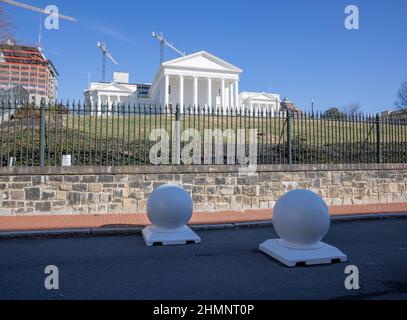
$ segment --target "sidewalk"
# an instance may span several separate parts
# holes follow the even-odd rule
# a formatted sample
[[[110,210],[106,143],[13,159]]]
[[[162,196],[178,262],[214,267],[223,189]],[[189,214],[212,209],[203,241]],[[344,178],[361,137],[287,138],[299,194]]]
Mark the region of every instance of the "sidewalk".
[[[146,214],[108,214],[106,215],[90,215],[38,216],[0,217],[0,232],[15,232],[34,231],[57,230],[82,229],[104,229],[144,227],[150,224]],[[191,221],[190,225],[213,225],[243,223],[270,221],[272,217],[272,209],[260,209],[258,210],[232,211],[210,212],[195,212]],[[391,204],[357,205],[345,206],[334,206],[330,207],[330,212],[333,217],[337,217],[365,215],[373,216],[375,215],[407,213],[407,203],[393,203]]]

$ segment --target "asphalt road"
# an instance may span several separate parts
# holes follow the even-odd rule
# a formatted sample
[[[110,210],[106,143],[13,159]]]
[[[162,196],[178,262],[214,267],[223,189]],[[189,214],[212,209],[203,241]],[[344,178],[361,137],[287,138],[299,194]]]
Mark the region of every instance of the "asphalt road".
[[[266,239],[277,237],[272,227],[203,231],[198,232],[204,242],[200,245],[192,245],[177,247],[160,247],[146,248],[141,236],[115,237],[0,241],[0,299],[211,299],[401,299],[407,299],[407,219],[335,223],[326,239],[328,243],[336,246],[348,255],[349,263],[289,269],[258,251],[257,246]],[[356,291],[345,290],[345,267],[350,264],[359,267],[361,289]],[[44,286],[45,275],[44,270],[47,265],[56,265],[59,269],[60,291],[47,291]]]

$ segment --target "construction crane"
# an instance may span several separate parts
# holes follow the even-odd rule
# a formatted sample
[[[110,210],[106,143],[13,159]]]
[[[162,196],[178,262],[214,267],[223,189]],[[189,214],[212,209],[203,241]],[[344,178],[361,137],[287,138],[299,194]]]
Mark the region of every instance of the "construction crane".
[[[44,9],[30,5],[15,1],[11,0],[0,0],[0,2],[6,3],[7,4],[25,9],[32,11],[37,12],[48,15],[50,15],[50,12]],[[77,20],[75,18],[61,14],[55,14],[55,16],[61,18],[59,19],[69,20],[67,21],[77,22]]]
[[[186,56],[186,52],[178,49],[171,43],[168,42],[165,38],[162,32],[158,34],[159,33],[152,32],[152,37],[160,42],[160,63],[161,65],[164,61],[164,50],[165,46],[169,47],[182,56]]]
[[[97,42],[97,46],[102,52],[102,82],[105,82],[106,80],[106,57],[110,59],[115,65],[118,65],[118,62],[114,59],[109,51],[108,52],[107,46],[105,42]]]

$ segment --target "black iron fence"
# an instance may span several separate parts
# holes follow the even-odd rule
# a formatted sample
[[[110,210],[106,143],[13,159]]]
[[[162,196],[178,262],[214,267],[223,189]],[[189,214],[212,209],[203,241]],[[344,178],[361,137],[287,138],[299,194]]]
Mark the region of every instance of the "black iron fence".
[[[198,144],[193,145],[201,150],[194,157],[193,164],[226,164],[239,163],[238,149],[248,156],[253,149],[258,164],[314,164],[337,163],[407,163],[407,120],[402,118],[383,118],[377,115],[342,115],[335,117],[327,116],[323,113],[293,112],[284,112],[274,113],[268,110],[251,110],[244,108],[222,108],[164,107],[156,105],[121,105],[90,107],[80,103],[35,106],[27,104],[18,106],[12,103],[2,102],[0,106],[0,166],[60,166],[64,156],[70,155],[72,166],[131,166],[155,164],[151,156],[153,148],[161,140],[168,148],[168,160],[164,164],[183,164],[181,154],[185,154],[184,149],[191,145],[191,141],[198,136]],[[162,131],[167,132],[167,140],[163,140]],[[162,157],[165,152],[161,150],[157,154]]]

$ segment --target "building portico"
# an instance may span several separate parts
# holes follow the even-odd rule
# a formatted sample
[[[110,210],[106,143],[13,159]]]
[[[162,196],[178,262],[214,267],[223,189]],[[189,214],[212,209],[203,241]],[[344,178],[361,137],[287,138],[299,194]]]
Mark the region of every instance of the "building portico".
[[[219,108],[221,106],[232,107],[236,106],[234,101],[238,101],[238,97],[235,97],[234,92],[236,91],[234,88],[238,87],[238,80],[234,79],[224,79],[218,78],[181,75],[165,75],[169,78],[165,81],[167,84],[167,89],[168,93],[164,99],[163,104],[169,106],[176,106],[195,107],[199,106],[201,108],[204,106],[209,108],[210,111],[215,107]]]
[[[255,92],[242,92],[239,96],[239,105],[249,109],[257,115],[266,114],[270,114],[272,117],[280,111],[280,94],[276,94],[261,92],[263,93]]]
[[[211,111],[222,106],[223,112],[228,108],[238,106],[239,100],[238,94],[239,90],[239,77],[242,70],[204,51],[166,62],[162,64],[150,92],[151,98],[155,97],[160,104],[171,107],[181,106],[195,108],[199,107],[202,111],[203,107]],[[183,112],[183,108],[179,108]]]

